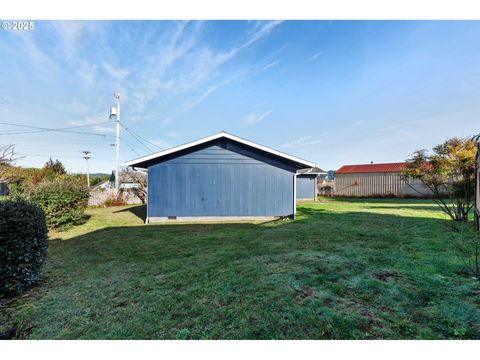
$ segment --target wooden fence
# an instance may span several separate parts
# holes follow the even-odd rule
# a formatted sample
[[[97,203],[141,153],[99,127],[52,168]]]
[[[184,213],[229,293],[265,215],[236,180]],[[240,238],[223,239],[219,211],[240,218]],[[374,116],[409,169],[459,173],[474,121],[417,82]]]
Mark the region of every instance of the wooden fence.
[[[126,204],[142,204],[142,202],[135,194],[132,190],[125,189],[119,194],[118,189],[113,189],[106,188],[100,189],[91,190],[88,205],[93,206],[100,206],[104,204],[106,200],[111,199],[117,199],[119,196]]]

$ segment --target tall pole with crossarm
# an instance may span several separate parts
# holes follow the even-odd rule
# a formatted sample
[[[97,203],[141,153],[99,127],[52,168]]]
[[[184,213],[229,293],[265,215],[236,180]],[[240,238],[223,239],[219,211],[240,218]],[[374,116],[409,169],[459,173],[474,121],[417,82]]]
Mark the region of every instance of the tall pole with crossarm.
[[[120,146],[120,94],[115,92],[114,96],[116,100],[116,140],[115,144],[116,150],[115,171],[115,188],[119,190],[120,183],[119,172],[119,168]]]
[[[87,186],[90,187],[89,170],[89,164],[88,160],[92,157],[89,156],[90,152],[91,151],[82,151],[84,155],[84,159],[86,160],[87,166]]]

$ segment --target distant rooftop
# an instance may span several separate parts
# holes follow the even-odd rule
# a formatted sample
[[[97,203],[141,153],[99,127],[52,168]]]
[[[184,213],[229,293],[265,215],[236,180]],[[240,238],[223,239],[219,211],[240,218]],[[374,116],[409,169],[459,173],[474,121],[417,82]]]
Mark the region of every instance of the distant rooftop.
[[[311,168],[301,169],[296,172],[299,174],[326,174],[328,173],[318,167],[315,167]]]
[[[406,163],[404,162],[397,163],[387,163],[369,164],[347,165],[343,166],[336,171],[336,174],[357,173],[373,173],[396,172],[400,172],[404,170]]]

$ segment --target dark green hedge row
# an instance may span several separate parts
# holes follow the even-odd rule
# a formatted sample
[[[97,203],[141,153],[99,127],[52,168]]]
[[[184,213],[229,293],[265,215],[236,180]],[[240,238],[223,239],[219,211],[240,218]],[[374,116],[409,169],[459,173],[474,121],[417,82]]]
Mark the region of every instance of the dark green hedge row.
[[[13,296],[21,293],[37,282],[40,276],[42,267],[45,261],[48,244],[48,231],[43,210],[37,205],[21,199],[8,200],[0,201],[0,297]]]

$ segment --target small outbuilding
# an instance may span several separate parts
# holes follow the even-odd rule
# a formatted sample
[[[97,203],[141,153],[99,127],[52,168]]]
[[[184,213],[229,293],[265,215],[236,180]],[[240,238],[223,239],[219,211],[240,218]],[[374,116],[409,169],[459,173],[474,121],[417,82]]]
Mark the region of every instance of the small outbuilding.
[[[297,200],[316,200],[318,193],[318,178],[322,175],[326,175],[326,172],[316,166],[315,168],[302,169],[297,172],[297,183],[296,196]]]
[[[402,178],[401,173],[405,169],[406,163],[401,162],[397,163],[388,163],[349,165],[343,166],[335,172],[335,196],[365,197],[428,197],[432,196],[432,192],[419,181],[406,181]]]
[[[148,170],[147,222],[190,221],[254,220],[287,217],[296,218],[297,178],[303,170],[317,167],[314,163],[235,136],[225,132],[221,132],[189,143],[126,162],[127,166]]]

